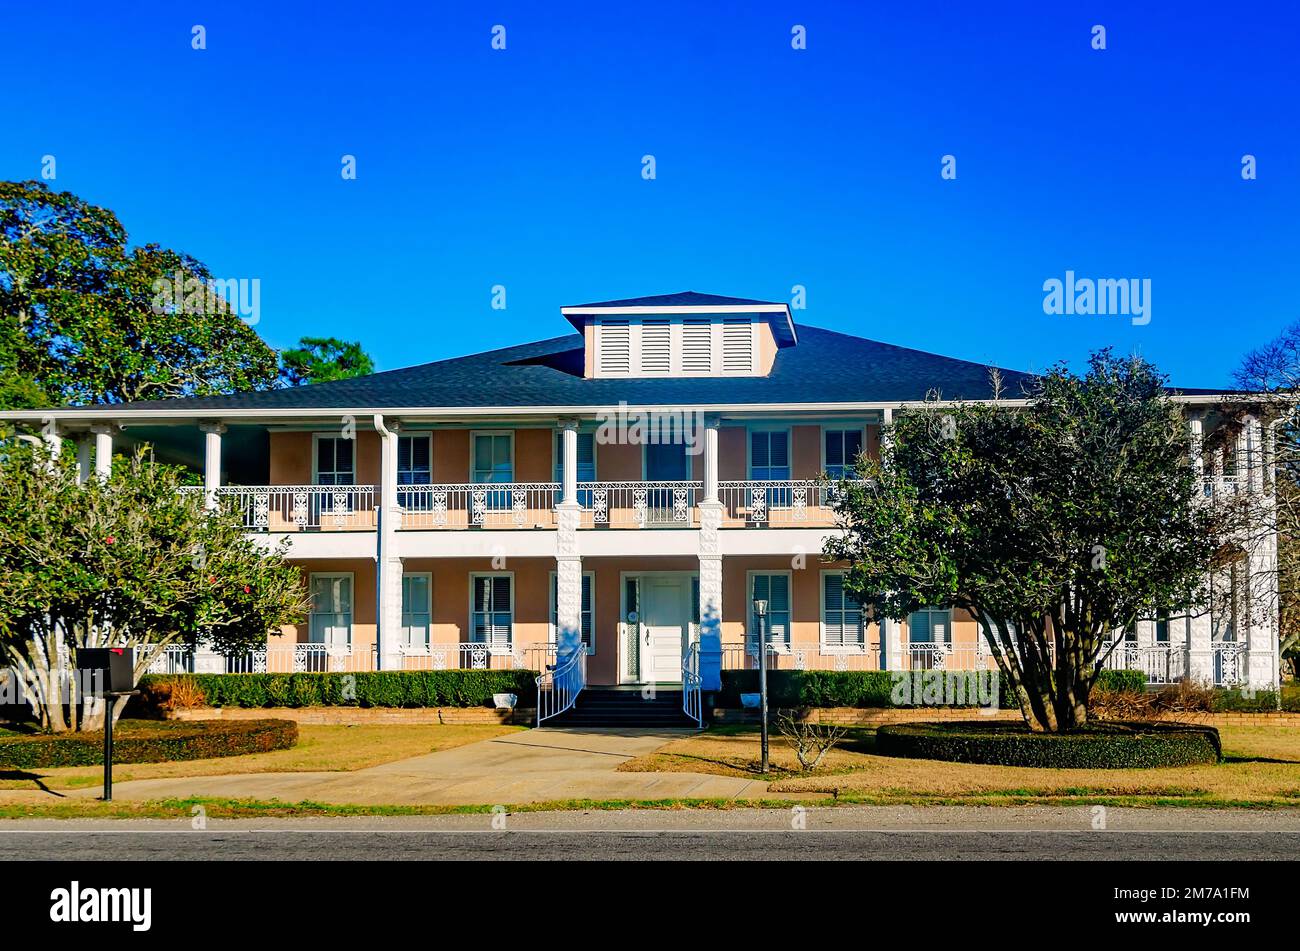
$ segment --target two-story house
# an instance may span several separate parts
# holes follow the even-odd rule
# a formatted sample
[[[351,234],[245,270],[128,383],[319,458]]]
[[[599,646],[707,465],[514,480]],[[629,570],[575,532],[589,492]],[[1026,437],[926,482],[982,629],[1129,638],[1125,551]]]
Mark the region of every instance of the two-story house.
[[[523,666],[542,670],[567,636],[584,644],[587,684],[680,683],[692,643],[718,644],[721,667],[753,666],[757,657],[755,598],[767,602],[768,657],[774,668],[965,669],[988,666],[974,620],[944,609],[922,610],[904,622],[878,624],[843,589],[841,566],[821,562],[823,540],[835,527],[825,479],[848,472],[859,453],[876,454],[882,427],[935,392],[950,400],[992,399],[988,367],[795,323],[787,304],[687,292],[561,308],[573,332],[537,342],[331,383],[236,395],[5,414],[80,442],[86,471],[106,465],[114,449],[150,443],[160,458],[201,469],[210,503],[238,506],[249,531],[274,542],[283,538],[311,596],[311,615],[250,658],[176,658],[225,670]],[[1111,664],[1142,667],[1155,681],[1191,675],[1222,683],[1276,683],[1276,618],[1189,615],[1136,625]],[[1266,491],[1265,426],[1248,416],[1235,451],[1201,454],[1202,439],[1223,419],[1223,396],[1212,391],[1181,391],[1173,397],[1187,408],[1189,455],[1205,472],[1208,487]],[[1027,375],[1003,370],[1003,398],[1015,405]],[[1265,546],[1250,562],[1263,571],[1272,552]]]

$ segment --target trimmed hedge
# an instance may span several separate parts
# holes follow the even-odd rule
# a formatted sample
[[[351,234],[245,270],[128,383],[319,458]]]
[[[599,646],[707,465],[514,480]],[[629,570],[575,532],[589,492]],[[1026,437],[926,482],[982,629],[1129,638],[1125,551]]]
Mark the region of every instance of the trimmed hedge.
[[[524,670],[434,670],[346,673],[149,675],[139,683],[146,706],[165,706],[171,697],[173,685],[183,685],[185,694],[201,698],[200,706],[257,708],[335,706],[388,707],[492,707],[494,693],[515,693],[520,706],[535,705],[537,672]]]
[[[829,707],[890,708],[895,706],[892,699],[896,672],[874,671],[777,670],[768,672],[769,707]],[[740,708],[740,694],[759,692],[759,672],[755,670],[723,670],[721,674],[722,686],[716,697],[716,705],[725,708]],[[1134,670],[1102,670],[1094,687],[1113,691],[1144,692],[1147,682],[1144,673]],[[1003,708],[1015,708],[1003,682],[1000,687],[1000,703]],[[979,705],[973,697],[961,706],[972,707]]]
[[[259,719],[236,721],[147,721],[121,720],[114,727],[114,763],[165,762],[235,756],[292,748],[298,741],[298,725],[290,720]],[[0,735],[0,766],[28,769],[103,764],[103,731],[48,734]]]
[[[1224,689],[1214,691],[1211,697],[1210,708],[1212,712],[1274,712],[1278,710],[1278,697],[1275,691],[1255,691],[1251,693],[1244,693],[1239,689]],[[1281,700],[1281,711],[1286,712],[1300,712],[1300,691],[1292,684],[1283,685]]]
[[[1022,724],[986,724],[965,722],[892,724],[879,727],[876,736],[876,752],[881,755],[970,763],[1047,768],[1149,768],[1219,763],[1222,753],[1218,731],[1211,727],[1180,724],[1103,721],[1089,724],[1081,731],[1061,734],[1034,733]]]

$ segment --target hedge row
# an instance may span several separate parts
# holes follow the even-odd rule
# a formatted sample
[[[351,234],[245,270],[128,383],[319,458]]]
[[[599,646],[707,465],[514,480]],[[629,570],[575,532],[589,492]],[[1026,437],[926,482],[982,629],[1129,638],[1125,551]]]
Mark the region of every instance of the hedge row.
[[[269,719],[235,721],[146,721],[120,720],[114,729],[114,763],[145,763],[226,757],[292,748],[298,741],[298,726],[294,721]],[[0,736],[0,765],[25,769],[73,766],[103,765],[103,731]]]
[[[516,693],[519,706],[533,706],[536,697],[535,672],[523,670],[444,670],[343,673],[149,675],[139,683],[147,706],[166,707],[177,694],[193,698],[194,705],[255,708],[333,706],[385,707],[492,707],[494,693]]]
[[[884,708],[921,705],[915,702],[896,704],[894,700],[898,674],[888,671],[864,671],[781,670],[768,671],[769,707],[831,707]],[[716,705],[725,708],[740,708],[740,694],[759,692],[759,672],[754,670],[725,670],[721,672],[722,688],[716,698]],[[1112,691],[1141,692],[1146,689],[1146,677],[1142,672],[1133,670],[1103,670],[1098,677],[1095,687]],[[953,671],[954,679],[967,674],[963,688],[964,702],[944,705],[970,707],[981,706],[968,672]],[[1018,705],[1008,696],[1005,682],[1000,680],[999,704],[1010,709]]]
[[[1032,733],[1023,724],[923,723],[884,725],[877,730],[875,751],[881,755],[970,763],[1048,768],[1082,768],[1105,769],[1166,767],[1217,763],[1222,755],[1218,731],[1210,727],[1157,723],[1095,722],[1078,732],[1062,734]]]
[[[1279,709],[1277,692],[1271,691],[1261,691],[1245,692],[1239,689],[1214,690],[1210,702],[1210,707],[1213,712],[1274,712]],[[1285,712],[1300,712],[1300,690],[1293,684],[1283,685],[1281,700],[1281,710]]]

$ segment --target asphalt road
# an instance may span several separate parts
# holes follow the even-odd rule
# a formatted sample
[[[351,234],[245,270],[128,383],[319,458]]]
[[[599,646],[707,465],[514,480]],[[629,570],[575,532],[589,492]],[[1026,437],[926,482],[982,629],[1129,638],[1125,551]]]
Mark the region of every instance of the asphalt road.
[[[209,821],[205,829],[192,829],[189,822],[54,820],[0,823],[0,861],[31,859],[82,861],[105,860],[458,860],[801,860],[1285,860],[1300,857],[1300,817],[1296,813],[1183,810],[1110,810],[1101,829],[1096,814],[1080,809],[928,809],[845,807],[809,810],[798,816],[784,810],[741,809],[716,812],[645,811],[380,818]]]

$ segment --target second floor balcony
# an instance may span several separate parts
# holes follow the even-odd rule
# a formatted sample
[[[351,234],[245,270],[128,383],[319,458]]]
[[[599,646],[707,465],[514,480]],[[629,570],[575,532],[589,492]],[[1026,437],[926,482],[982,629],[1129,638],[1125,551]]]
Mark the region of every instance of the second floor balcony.
[[[430,531],[489,529],[554,530],[563,493],[561,483],[447,483],[399,485],[397,492],[401,530]],[[379,524],[379,485],[327,485],[223,486],[215,490],[218,503],[238,509],[249,532],[277,533],[374,531]],[[577,482],[576,495],[582,529],[698,529],[705,484],[696,481]],[[831,505],[835,484],[825,480],[739,480],[719,482],[717,497],[724,528],[767,527],[833,528],[837,522]],[[199,486],[185,491],[203,492]]]

